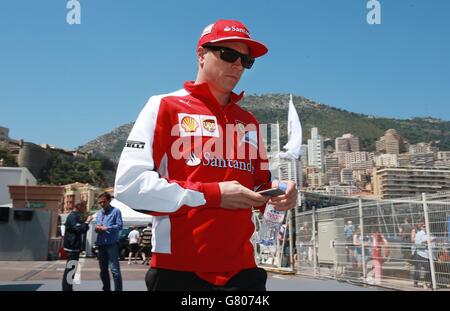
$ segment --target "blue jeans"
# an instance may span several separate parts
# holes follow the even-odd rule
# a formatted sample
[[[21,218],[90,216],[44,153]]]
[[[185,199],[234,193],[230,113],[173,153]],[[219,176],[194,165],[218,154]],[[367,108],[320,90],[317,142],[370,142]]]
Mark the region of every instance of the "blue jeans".
[[[113,276],[114,281],[114,285],[115,291],[122,291],[122,279],[121,275],[119,259],[118,244],[114,244],[110,245],[99,245],[98,248],[99,263],[100,269],[100,277],[102,281],[104,291],[110,291],[111,289],[109,272],[108,267],[110,268]]]

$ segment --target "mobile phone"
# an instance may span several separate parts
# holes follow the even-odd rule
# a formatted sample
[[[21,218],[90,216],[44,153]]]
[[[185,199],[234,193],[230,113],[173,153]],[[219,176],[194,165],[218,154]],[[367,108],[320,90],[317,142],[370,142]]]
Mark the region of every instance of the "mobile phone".
[[[287,190],[287,185],[284,183],[280,182],[278,186],[278,187],[260,191],[258,192],[259,194],[272,197],[281,195],[285,194],[286,188]]]
[[[278,188],[272,188],[270,189],[269,189],[257,192],[257,193],[265,196],[269,196],[272,197],[281,195],[285,193],[284,191]]]

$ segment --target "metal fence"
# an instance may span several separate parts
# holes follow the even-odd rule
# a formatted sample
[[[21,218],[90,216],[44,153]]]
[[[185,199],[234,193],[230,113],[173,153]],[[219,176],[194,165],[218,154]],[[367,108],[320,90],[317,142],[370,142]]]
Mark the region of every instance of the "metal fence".
[[[332,278],[340,280],[407,290],[450,290],[450,192],[407,199],[360,202],[299,213],[292,217],[288,215],[283,234],[280,234],[279,243],[270,250],[264,249],[255,242],[257,262],[262,266],[282,271],[294,271],[300,274],[323,278]],[[255,214],[255,223],[258,230],[260,215]],[[290,234],[295,227],[295,234]]]

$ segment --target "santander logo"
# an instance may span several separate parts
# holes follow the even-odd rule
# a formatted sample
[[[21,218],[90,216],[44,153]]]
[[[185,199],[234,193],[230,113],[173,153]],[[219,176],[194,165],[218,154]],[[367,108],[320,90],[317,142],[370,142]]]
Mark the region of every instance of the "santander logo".
[[[229,32],[227,31],[240,32],[246,34],[248,36],[250,36],[250,34],[247,29],[243,28],[235,27],[237,26],[232,26],[231,28],[228,26],[227,25],[224,29],[224,31]]]
[[[185,160],[185,163],[189,166],[196,166],[200,164],[201,162],[201,160],[196,156],[197,155],[193,152],[192,151],[189,158]]]

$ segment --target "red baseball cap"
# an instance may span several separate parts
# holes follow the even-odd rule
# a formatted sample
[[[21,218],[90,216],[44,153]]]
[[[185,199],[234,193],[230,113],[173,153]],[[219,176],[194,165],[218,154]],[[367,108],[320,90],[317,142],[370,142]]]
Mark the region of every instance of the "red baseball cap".
[[[262,56],[268,52],[268,48],[262,43],[258,41],[254,40],[250,38],[250,33],[247,28],[244,24],[238,21],[234,20],[219,20],[213,24],[208,25],[203,31],[198,42],[197,47],[202,46],[207,43],[228,42],[241,42],[245,44],[249,47],[250,56],[256,58]]]

